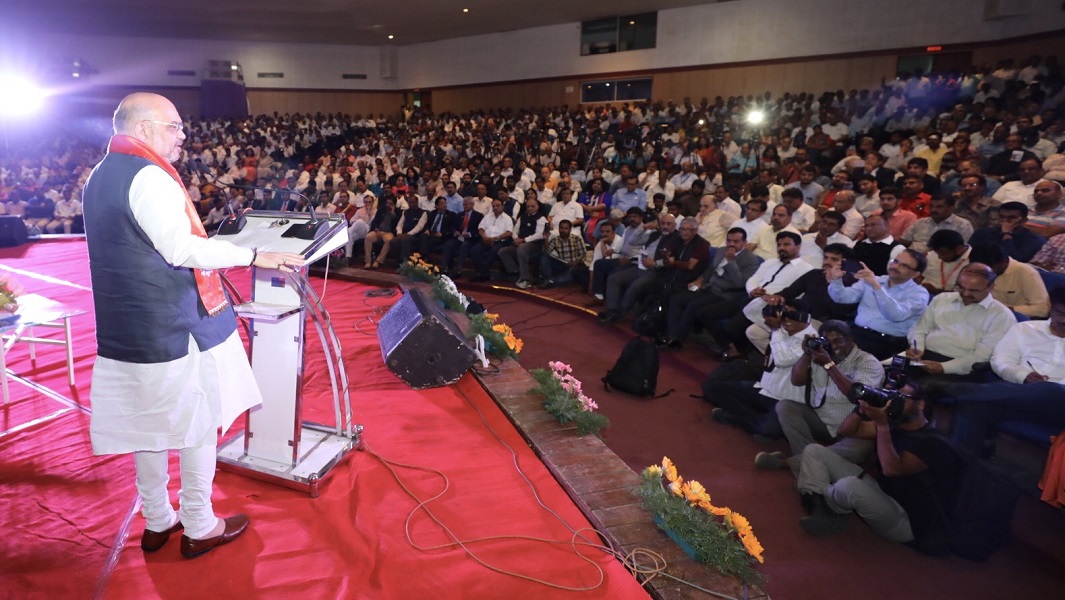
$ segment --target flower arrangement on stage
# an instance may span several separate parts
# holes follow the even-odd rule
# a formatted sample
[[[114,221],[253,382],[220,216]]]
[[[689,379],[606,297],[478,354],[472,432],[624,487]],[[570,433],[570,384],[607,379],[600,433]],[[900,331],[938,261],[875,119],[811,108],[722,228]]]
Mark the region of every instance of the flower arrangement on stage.
[[[598,436],[601,430],[609,425],[609,419],[596,411],[598,405],[583,392],[581,382],[572,375],[572,368],[567,364],[556,361],[550,361],[547,369],[533,369],[530,373],[538,384],[532,391],[545,396],[544,408],[561,423],[573,422],[576,426],[578,435],[594,434]]]
[[[747,584],[761,584],[765,577],[754,568],[754,562],[764,563],[763,549],[746,518],[728,508],[712,505],[709,493],[698,481],[684,481],[669,457],[664,457],[661,464],[647,467],[641,474],[642,484],[633,491],[641,500],[643,507],[652,514],[656,524],[682,546],[695,560],[717,569],[723,574],[737,576]]]
[[[467,312],[470,302],[468,298],[458,290],[454,282],[447,275],[439,275],[432,283],[432,297],[442,303],[446,309],[464,313]]]
[[[398,273],[411,279],[428,283],[434,283],[440,276],[439,268],[431,263],[424,261],[419,253],[413,253],[406,262],[399,266]]]
[[[17,298],[25,291],[10,277],[0,273],[0,311],[13,313],[17,310],[18,306]]]
[[[497,323],[498,315],[484,312],[470,317],[471,325],[467,333],[467,338],[474,339],[478,334],[484,337],[486,348],[486,352],[501,358],[512,358],[517,360],[523,346],[522,340],[516,337],[509,325]]]
[[[430,283],[432,296],[436,300],[446,309],[466,313],[471,301],[460,292],[454,282],[447,276],[442,274],[437,266],[422,259],[420,253],[413,253],[406,262],[401,265],[398,273],[414,280]]]

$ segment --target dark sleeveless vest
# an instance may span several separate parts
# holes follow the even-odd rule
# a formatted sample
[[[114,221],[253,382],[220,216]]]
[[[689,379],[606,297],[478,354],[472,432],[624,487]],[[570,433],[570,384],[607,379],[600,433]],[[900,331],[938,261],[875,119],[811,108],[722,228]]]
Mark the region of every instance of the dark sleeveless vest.
[[[152,163],[145,158],[110,152],[93,171],[86,184],[83,195],[83,209],[97,326],[98,356],[133,363],[156,363],[172,361],[187,355],[189,334],[193,336],[200,350],[210,349],[227,339],[236,329],[235,315],[229,306],[215,317],[209,317],[200,299],[192,269],[169,265],[156,250],[135,219],[129,205],[129,193],[133,179],[140,170]]]

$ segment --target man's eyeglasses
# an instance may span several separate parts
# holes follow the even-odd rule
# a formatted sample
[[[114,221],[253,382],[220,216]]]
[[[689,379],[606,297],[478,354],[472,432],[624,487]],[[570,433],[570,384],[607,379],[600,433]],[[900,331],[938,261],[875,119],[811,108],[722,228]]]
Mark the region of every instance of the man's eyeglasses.
[[[184,131],[184,127],[183,123],[179,122],[166,122],[154,120],[144,120],[147,122],[162,125],[170,129],[175,133],[180,133]]]
[[[893,264],[906,268],[910,270],[916,270],[916,267],[907,264],[900,261],[900,260],[896,258],[889,261]]]

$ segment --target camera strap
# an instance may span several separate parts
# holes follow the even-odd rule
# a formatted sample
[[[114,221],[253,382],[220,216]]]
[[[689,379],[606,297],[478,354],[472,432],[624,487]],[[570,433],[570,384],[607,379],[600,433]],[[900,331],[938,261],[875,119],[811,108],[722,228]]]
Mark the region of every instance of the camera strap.
[[[811,361],[807,368],[807,373],[806,382],[804,388],[804,400],[806,405],[816,410],[823,406],[827,397],[827,388],[819,403],[815,405],[812,398],[812,383],[813,371],[812,367],[813,363]]]

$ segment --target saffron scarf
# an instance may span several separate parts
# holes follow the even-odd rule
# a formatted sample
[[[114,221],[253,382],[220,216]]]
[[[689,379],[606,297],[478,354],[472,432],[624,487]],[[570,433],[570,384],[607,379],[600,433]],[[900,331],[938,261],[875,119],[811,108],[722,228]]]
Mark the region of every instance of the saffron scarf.
[[[167,172],[179,186],[185,197],[185,213],[189,220],[190,230],[193,235],[206,239],[208,237],[197,212],[175,168],[140,140],[127,135],[117,134],[110,139],[108,152],[127,154],[147,159]],[[226,308],[228,304],[219,274],[214,270],[192,269],[195,279],[201,303],[210,316],[216,316]]]

